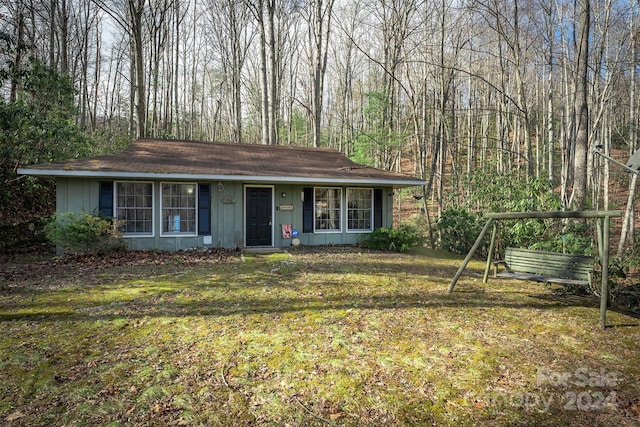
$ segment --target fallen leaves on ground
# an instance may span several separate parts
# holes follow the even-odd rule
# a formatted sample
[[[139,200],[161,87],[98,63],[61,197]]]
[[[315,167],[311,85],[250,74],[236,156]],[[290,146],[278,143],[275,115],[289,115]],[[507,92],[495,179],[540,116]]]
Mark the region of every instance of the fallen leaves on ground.
[[[52,252],[28,252],[0,257],[3,290],[0,294],[0,422],[9,426],[36,425],[336,425],[523,425],[634,425],[638,415],[640,320],[615,311],[609,312],[610,329],[598,329],[598,299],[585,297],[567,297],[539,284],[491,279],[488,285],[481,284],[482,263],[473,261],[452,295],[444,293],[461,260],[440,252],[423,250],[408,254],[369,252],[356,247],[305,248],[270,254],[239,253],[226,251],[126,252],[108,256],[80,255],[55,256]],[[538,384],[539,368],[560,375],[574,375],[578,368],[597,374],[603,369],[616,374],[622,382],[605,387],[581,387]],[[605,409],[594,406],[600,395],[615,397]],[[576,410],[565,409],[572,392],[581,397]],[[543,400],[552,402],[548,408],[541,406]]]
[[[157,273],[172,271],[187,267],[212,265],[223,261],[236,252],[223,249],[195,249],[179,251],[115,251],[103,254],[63,254],[56,257],[55,250],[49,245],[45,244],[23,248],[17,248],[0,253],[0,289],[6,289],[27,284],[54,287],[58,285],[67,285],[70,278],[88,284],[104,281],[101,273],[108,273],[119,267],[115,274],[130,272],[130,277],[136,273],[135,267],[139,267],[139,275],[143,277],[151,271]]]

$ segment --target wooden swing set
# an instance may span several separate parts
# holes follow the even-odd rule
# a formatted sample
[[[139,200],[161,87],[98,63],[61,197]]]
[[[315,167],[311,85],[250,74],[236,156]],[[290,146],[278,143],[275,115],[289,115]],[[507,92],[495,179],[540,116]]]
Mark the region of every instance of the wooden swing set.
[[[513,250],[509,258],[498,262],[493,262],[498,226],[500,220],[529,219],[557,219],[576,218],[595,219],[598,251],[601,262],[600,311],[600,326],[603,330],[606,326],[606,310],[609,303],[609,292],[608,273],[610,238],[610,219],[616,217],[622,217],[621,211],[561,211],[539,212],[514,212],[488,213],[484,215],[486,222],[477,239],[457,271],[446,292],[451,293],[464,270],[481,244],[489,229],[493,224],[493,229],[482,283],[487,283],[491,264],[504,264],[509,272],[502,277],[511,277],[526,280],[533,280],[547,282],[578,284],[590,283],[590,271],[586,272],[584,267],[585,263],[584,257],[570,254],[554,254],[550,252]],[[591,259],[591,270],[594,263]]]

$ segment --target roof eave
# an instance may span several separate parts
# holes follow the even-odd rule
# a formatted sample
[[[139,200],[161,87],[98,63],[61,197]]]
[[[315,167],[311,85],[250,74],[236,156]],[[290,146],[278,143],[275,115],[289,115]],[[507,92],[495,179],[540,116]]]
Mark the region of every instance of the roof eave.
[[[213,174],[191,174],[169,173],[141,172],[106,171],[66,170],[60,170],[29,168],[19,168],[18,173],[24,175],[39,176],[49,178],[63,177],[70,178],[97,178],[120,179],[185,180],[208,181],[241,181],[249,183],[285,183],[308,184],[327,184],[380,185],[398,187],[406,187],[424,185],[424,181],[416,179],[351,178],[304,177],[235,175]]]

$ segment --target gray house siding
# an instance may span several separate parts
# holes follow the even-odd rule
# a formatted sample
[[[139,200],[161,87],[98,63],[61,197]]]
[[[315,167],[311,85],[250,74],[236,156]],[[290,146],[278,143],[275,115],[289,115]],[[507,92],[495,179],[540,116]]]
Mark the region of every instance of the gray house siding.
[[[327,185],[299,184],[257,184],[235,181],[199,181],[198,184],[209,184],[210,195],[209,226],[210,233],[193,236],[162,236],[160,231],[161,227],[160,191],[162,182],[180,182],[165,180],[139,180],[153,183],[153,236],[126,236],[129,248],[137,250],[159,249],[164,250],[176,250],[199,247],[241,248],[247,246],[246,237],[246,188],[259,187],[272,189],[272,246],[279,247],[291,246],[293,238],[283,238],[282,226],[289,223],[298,233],[297,237],[302,245],[353,244],[358,242],[364,233],[347,231],[347,211],[346,192],[347,188],[373,188],[381,198],[379,205],[371,211],[378,216],[371,221],[375,224],[391,228],[393,221],[393,188],[381,186]],[[341,188],[341,203],[340,214],[342,227],[340,231],[317,231],[303,232],[303,195],[306,188],[325,187]],[[57,212],[99,213],[101,183],[104,179],[57,177]],[[210,243],[204,243],[210,237]],[[382,211],[381,223],[379,216]]]
[[[224,182],[222,192],[218,188],[218,183],[212,183],[212,207],[211,211],[212,235],[212,245],[227,248],[232,248],[243,247],[243,235],[242,231],[243,219],[243,207],[242,184],[238,182]]]
[[[63,178],[56,179],[56,209],[57,213],[70,212],[80,213],[84,212],[91,213],[97,213],[99,193],[98,180],[83,180]]]

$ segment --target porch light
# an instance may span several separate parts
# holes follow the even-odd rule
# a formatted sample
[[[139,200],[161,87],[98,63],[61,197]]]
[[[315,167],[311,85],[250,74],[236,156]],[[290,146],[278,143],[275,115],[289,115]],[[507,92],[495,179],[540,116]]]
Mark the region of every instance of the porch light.
[[[220,182],[217,184],[217,188],[218,192],[223,192],[224,190],[224,186],[222,182]]]
[[[287,194],[286,196],[286,192],[282,192],[281,195],[282,198],[286,198]]]

